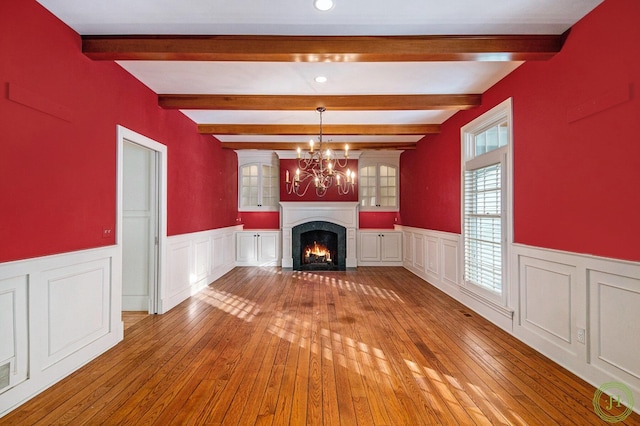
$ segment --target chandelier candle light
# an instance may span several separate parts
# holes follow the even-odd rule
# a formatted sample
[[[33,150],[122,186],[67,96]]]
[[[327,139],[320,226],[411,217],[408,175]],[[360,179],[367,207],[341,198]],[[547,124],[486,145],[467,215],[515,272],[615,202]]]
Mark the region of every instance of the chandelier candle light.
[[[348,164],[348,145],[345,146],[342,162],[331,148],[323,149],[322,114],[326,111],[325,107],[319,107],[315,110],[320,114],[320,125],[317,150],[312,139],[309,143],[309,150],[303,153],[298,146],[297,151],[298,167],[291,180],[289,169],[285,173],[286,190],[288,194],[294,193],[299,196],[304,196],[312,185],[318,197],[323,197],[329,188],[335,185],[339,195],[345,195],[355,190],[356,173],[346,168]]]

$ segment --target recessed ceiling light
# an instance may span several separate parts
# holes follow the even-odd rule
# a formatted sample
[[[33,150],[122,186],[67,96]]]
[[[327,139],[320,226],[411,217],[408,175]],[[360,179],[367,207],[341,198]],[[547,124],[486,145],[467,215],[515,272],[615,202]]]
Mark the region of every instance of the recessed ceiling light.
[[[323,83],[327,82],[327,77],[323,76],[317,76],[314,80],[318,83]]]
[[[314,0],[314,6],[317,10],[322,11],[327,11],[333,8],[334,4],[333,0]]]

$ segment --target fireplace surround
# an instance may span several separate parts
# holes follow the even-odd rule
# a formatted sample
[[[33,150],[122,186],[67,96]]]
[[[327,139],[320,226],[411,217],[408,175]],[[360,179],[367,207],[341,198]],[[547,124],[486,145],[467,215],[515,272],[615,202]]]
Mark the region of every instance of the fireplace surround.
[[[326,270],[346,270],[346,227],[329,222],[321,221],[311,221],[292,227],[292,246],[293,270],[311,270],[315,271]]]
[[[301,262],[299,242],[294,243],[294,227],[307,224],[304,228],[297,228],[297,232],[302,229],[306,232],[315,229],[336,232],[336,229],[342,228],[343,235],[344,243],[344,269],[357,267],[356,248],[357,212],[358,202],[280,202],[281,208],[282,234],[282,268],[295,268],[300,265],[294,265],[294,256],[298,257],[297,262]],[[295,248],[294,252],[294,244],[299,244]],[[300,239],[298,234],[295,239]],[[316,225],[310,225],[316,221]]]

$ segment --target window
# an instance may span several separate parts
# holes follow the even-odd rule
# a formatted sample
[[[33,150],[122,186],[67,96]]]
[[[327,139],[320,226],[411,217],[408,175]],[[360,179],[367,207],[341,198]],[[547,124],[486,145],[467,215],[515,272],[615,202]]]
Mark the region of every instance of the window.
[[[363,153],[359,159],[359,173],[358,177],[359,199],[361,210],[398,211],[399,175],[399,157],[402,151],[388,151],[386,152],[379,152]]]
[[[243,211],[274,210],[278,210],[279,194],[279,168],[272,152],[261,154],[253,152],[249,155],[242,154],[242,151],[238,151],[239,177],[239,209]]]
[[[510,160],[511,114],[511,101],[507,100],[482,116],[462,128],[463,154],[462,180],[463,184],[462,222],[464,258],[464,285],[478,294],[506,306],[506,296],[505,285],[507,261],[507,253],[511,221],[509,203],[510,174],[508,168]]]
[[[501,194],[502,190],[501,183],[502,168],[501,162],[474,170],[465,172],[465,201],[464,227],[465,237],[465,274],[466,280],[479,286],[499,294],[502,286],[502,223]]]

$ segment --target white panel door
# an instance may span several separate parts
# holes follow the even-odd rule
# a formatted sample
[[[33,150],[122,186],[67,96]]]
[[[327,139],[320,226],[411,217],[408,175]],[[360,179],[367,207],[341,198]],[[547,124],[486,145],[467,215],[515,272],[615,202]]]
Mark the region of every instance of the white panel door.
[[[152,314],[155,310],[153,304],[157,275],[157,238],[158,234],[157,153],[150,149],[125,140],[123,154],[123,292],[123,311],[148,311]]]

